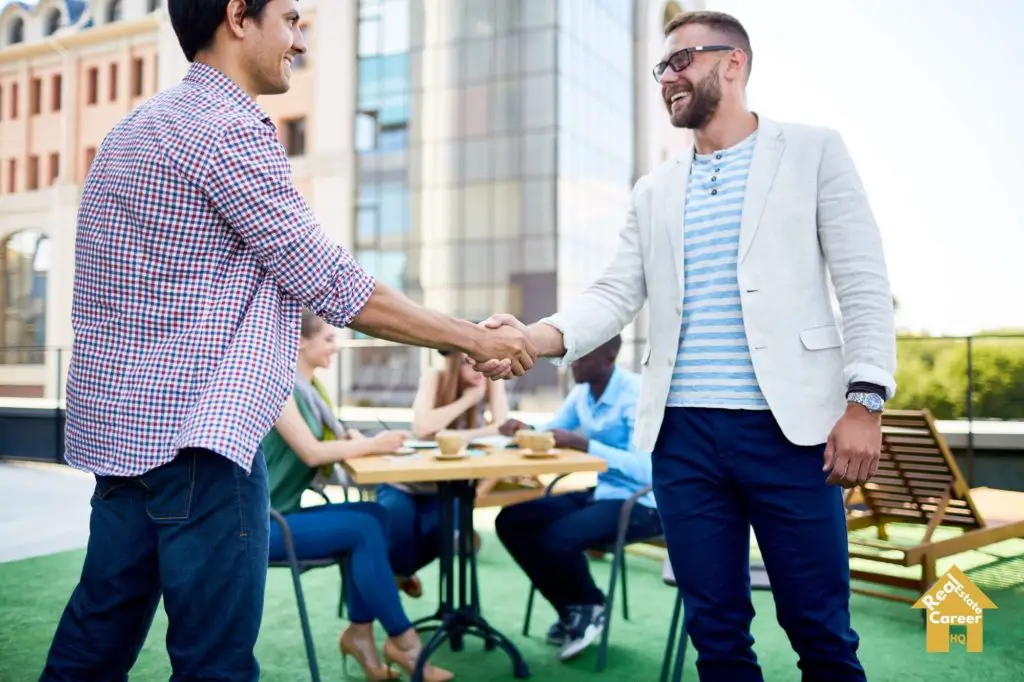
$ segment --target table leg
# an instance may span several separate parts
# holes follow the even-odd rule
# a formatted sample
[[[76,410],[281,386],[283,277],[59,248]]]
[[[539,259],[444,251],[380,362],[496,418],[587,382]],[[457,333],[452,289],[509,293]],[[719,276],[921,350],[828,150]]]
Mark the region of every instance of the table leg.
[[[453,651],[461,651],[465,634],[476,636],[484,640],[486,650],[500,648],[511,658],[514,678],[523,679],[530,677],[530,671],[523,657],[513,643],[484,619],[480,611],[475,558],[473,547],[473,507],[475,499],[475,483],[471,481],[439,482],[441,540],[440,573],[442,600],[438,610],[434,615],[418,620],[414,625],[418,631],[434,631],[432,637],[423,647],[411,682],[422,682],[423,667],[432,654],[440,648],[445,640],[449,640]],[[458,577],[456,577],[456,557],[458,564]],[[458,583],[456,604],[456,578]]]

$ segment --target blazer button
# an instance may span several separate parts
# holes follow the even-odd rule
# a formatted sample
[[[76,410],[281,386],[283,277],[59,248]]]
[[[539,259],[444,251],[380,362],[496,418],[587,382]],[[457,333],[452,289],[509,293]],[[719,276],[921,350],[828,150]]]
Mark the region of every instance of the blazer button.
[[[675,362],[675,358],[668,358],[666,361],[667,365],[672,366],[674,366]]]

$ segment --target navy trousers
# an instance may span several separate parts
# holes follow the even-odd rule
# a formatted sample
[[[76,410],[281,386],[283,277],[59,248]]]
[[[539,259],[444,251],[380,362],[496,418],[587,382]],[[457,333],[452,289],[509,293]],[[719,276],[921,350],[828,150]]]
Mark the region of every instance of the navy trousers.
[[[605,605],[605,595],[595,584],[585,550],[615,544],[620,515],[625,499],[594,501],[594,489],[545,497],[505,507],[496,517],[495,528],[500,540],[537,589],[552,605],[563,620],[569,617],[569,607],[580,605]],[[637,503],[632,509],[626,536],[627,542],[661,535],[661,525],[657,510]]]
[[[254,652],[262,617],[269,550],[269,499],[266,463],[261,451],[256,454],[250,475],[227,459],[205,449],[182,450],[172,462],[137,477],[97,476],[90,521],[90,533],[82,574],[58,625],[41,679],[46,682],[125,682],[144,643],[161,596],[168,619],[166,644],[173,672],[171,682],[207,681],[256,682],[261,674]]]
[[[753,616],[749,572],[749,533],[752,525],[771,583],[778,619],[798,657],[803,681],[862,682],[867,678],[857,656],[859,637],[850,625],[849,600],[850,591],[847,534],[841,487],[826,484],[827,473],[822,471],[824,446],[795,446],[787,440],[770,412],[695,408],[668,408],[653,454],[654,491],[665,530],[670,559],[684,601],[686,629],[698,654],[696,665],[702,682],[761,682],[763,677],[754,652],[750,626]]]

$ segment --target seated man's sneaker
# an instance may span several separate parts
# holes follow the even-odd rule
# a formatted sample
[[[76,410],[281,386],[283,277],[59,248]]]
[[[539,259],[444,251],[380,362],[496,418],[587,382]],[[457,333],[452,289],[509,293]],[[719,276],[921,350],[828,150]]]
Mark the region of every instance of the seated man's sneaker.
[[[546,640],[549,645],[562,647],[567,641],[568,629],[568,621],[564,621],[560,619],[551,626],[547,631]]]
[[[559,655],[563,661],[572,659],[587,647],[600,635],[604,628],[606,615],[603,606],[599,605],[570,606],[566,638]]]

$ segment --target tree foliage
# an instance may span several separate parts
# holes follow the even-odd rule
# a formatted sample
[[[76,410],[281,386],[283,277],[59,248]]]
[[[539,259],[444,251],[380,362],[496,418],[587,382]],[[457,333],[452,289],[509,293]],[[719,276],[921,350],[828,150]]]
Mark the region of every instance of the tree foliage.
[[[930,409],[937,419],[963,419],[967,417],[968,389],[970,385],[974,419],[1024,419],[1024,334],[1019,330],[1001,330],[973,338],[970,347],[970,372],[968,365],[968,340],[928,337],[900,337],[898,345],[897,394],[888,406],[895,409]]]

